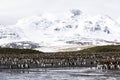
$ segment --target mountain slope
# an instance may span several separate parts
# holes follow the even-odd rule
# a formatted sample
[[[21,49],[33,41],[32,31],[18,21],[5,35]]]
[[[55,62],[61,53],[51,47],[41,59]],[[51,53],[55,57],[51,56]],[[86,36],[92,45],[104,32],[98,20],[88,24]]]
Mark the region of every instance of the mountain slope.
[[[34,16],[26,18],[20,20],[14,25],[7,27],[0,28],[0,41],[6,40],[4,44],[1,42],[0,44],[8,47],[11,46],[10,43],[14,43],[14,41],[17,45],[20,42],[29,42],[34,43],[38,45],[38,44],[40,45],[34,48],[38,48],[41,46],[52,46],[77,45],[88,45],[90,46],[112,44],[120,44],[120,26],[117,22],[107,15],[100,16],[102,15],[94,16],[90,16],[86,15],[79,10],[71,10],[70,12],[62,15],[63,16],[59,15],[45,14],[38,16]],[[23,46],[22,46],[23,48],[25,47]],[[17,48],[19,48],[18,46]]]

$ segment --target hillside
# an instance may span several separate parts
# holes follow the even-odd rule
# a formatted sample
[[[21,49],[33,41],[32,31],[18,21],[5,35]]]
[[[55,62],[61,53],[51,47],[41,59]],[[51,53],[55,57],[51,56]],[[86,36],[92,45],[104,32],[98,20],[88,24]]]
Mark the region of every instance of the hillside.
[[[10,48],[29,49],[35,49],[40,50],[45,52],[46,50],[50,49],[52,49],[48,51],[55,52],[59,52],[58,48],[56,47],[61,47],[61,49],[65,50],[65,46],[71,48],[71,45],[78,46],[93,46],[110,45],[114,44],[115,45],[119,45],[120,43],[120,26],[118,22],[107,15],[103,15],[89,16],[80,10],[74,9],[70,11],[65,13],[57,14],[48,14],[50,13],[38,15],[28,17],[18,20],[18,22],[16,24],[12,25],[0,25],[0,46],[4,48]]]
[[[58,54],[59,56],[59,53],[62,54],[62,53],[65,54],[70,54],[74,53],[72,54],[79,53],[79,54],[86,53],[103,53],[116,52],[120,52],[120,45],[106,45],[104,46],[98,46],[85,49],[77,51],[70,51],[64,52],[66,51],[63,52],[43,52],[36,50],[29,49],[25,49],[11,48],[0,48],[0,54],[30,54],[43,53],[47,55],[48,54]]]
[[[98,53],[105,52],[103,53],[108,52],[106,53],[113,52],[120,52],[120,45],[107,45],[103,46],[99,46],[86,49],[79,51],[81,52],[94,53]]]
[[[29,54],[27,55],[32,54],[37,54],[44,53],[39,51],[28,49],[21,49],[9,48],[0,48],[0,54],[4,54],[4,55],[8,54],[12,55],[13,54],[19,54],[17,55],[22,54]]]

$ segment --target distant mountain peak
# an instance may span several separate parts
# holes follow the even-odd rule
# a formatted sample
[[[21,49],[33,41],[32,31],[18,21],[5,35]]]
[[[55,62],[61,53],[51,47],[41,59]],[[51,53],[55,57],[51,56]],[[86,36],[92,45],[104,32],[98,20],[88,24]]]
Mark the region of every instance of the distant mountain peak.
[[[107,15],[89,16],[84,14],[81,10],[76,9],[70,10],[71,15],[63,14],[63,16],[59,17],[59,15],[46,14],[41,15],[39,16],[35,16],[24,18],[20,20],[14,25],[4,27],[3,25],[0,25],[0,38],[1,44],[0,42],[1,46],[4,42],[2,43],[3,40],[7,39],[5,43],[6,43],[10,45],[9,43],[14,43],[12,42],[18,43],[23,41],[24,42],[30,41],[29,45],[31,42],[38,43],[41,47],[41,45],[44,46],[49,45],[47,46],[53,45],[57,46],[58,44],[63,45],[69,44],[69,42],[76,43],[77,43],[77,45],[83,44],[81,45],[86,45],[86,43],[89,43],[89,45],[93,45],[114,44],[112,43],[118,44],[119,41],[120,43],[120,27],[118,23],[109,16]],[[8,40],[8,43],[7,42]],[[79,43],[81,44],[78,44]]]

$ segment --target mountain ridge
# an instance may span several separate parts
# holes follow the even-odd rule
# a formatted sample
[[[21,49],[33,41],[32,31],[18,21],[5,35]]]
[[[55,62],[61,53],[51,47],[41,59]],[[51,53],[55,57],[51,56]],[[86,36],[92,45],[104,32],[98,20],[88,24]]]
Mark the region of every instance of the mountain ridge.
[[[95,16],[91,16],[85,15],[82,11],[74,9],[67,13],[65,14],[61,17],[54,15],[49,14],[45,15],[45,14],[38,16],[34,16],[26,18],[24,18],[20,20],[14,25],[0,27],[0,45],[5,47],[5,44],[8,48],[9,47],[8,44],[12,43],[16,43],[16,45],[20,42],[26,42],[30,41],[31,43],[28,44],[35,43],[39,44],[39,47],[37,48],[40,48],[40,46],[53,46],[68,45],[68,46],[72,44],[79,45],[91,45],[89,46],[98,45],[104,45],[115,44],[119,44],[120,42],[120,26],[118,22],[118,21],[113,20],[110,16],[106,15],[100,16],[102,15]],[[24,45],[23,48],[25,47],[26,48]]]

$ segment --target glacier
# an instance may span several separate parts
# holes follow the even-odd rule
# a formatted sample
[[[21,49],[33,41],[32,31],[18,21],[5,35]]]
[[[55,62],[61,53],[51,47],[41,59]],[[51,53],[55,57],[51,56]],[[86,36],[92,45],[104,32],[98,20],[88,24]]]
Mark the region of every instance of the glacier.
[[[48,51],[48,52],[55,51],[60,51],[69,49],[74,50],[79,50],[83,48],[84,47],[92,46],[109,45],[113,44],[116,45],[120,44],[120,26],[119,19],[117,20],[112,19],[110,16],[106,15],[100,15],[92,16],[85,14],[82,11],[74,9],[70,11],[62,14],[51,14],[49,13],[32,16],[23,18],[24,19],[17,20],[19,21],[15,24],[13,25],[9,25],[3,26],[5,25],[0,25],[0,45],[1,47],[20,48],[27,48],[40,50],[45,52]]]

